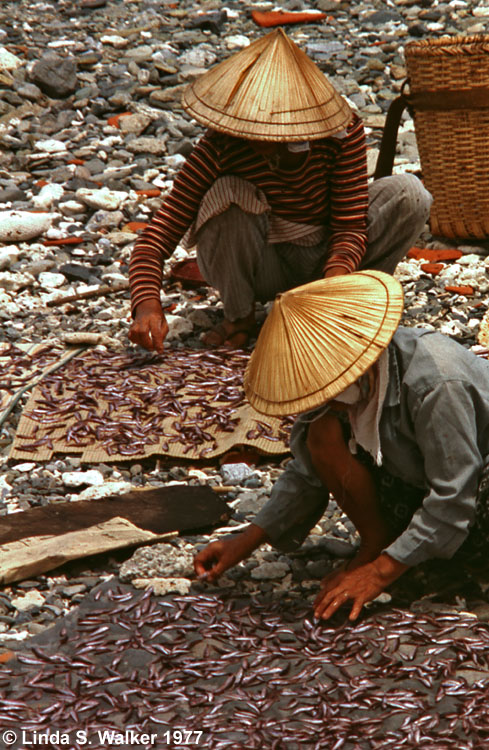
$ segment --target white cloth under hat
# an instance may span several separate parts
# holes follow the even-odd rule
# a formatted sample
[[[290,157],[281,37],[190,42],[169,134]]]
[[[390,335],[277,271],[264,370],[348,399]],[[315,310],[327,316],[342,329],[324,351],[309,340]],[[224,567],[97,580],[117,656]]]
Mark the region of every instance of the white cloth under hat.
[[[356,453],[358,444],[371,455],[377,465],[382,465],[382,455],[379,430],[379,424],[389,379],[389,354],[385,350],[374,365],[375,370],[373,380],[373,389],[366,401],[362,396],[361,390],[358,382],[353,384],[344,392],[335,397],[335,400],[346,404],[352,435],[349,442],[349,448],[352,453]]]

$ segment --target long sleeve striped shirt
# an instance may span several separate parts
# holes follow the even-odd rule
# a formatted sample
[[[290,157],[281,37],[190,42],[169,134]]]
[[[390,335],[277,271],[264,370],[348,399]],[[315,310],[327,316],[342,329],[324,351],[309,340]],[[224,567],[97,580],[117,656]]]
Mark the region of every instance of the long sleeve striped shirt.
[[[287,222],[325,228],[329,234],[328,251],[324,270],[339,266],[349,272],[357,269],[366,250],[368,197],[365,135],[362,121],[355,116],[342,136],[312,141],[306,160],[299,168],[292,170],[273,169],[264,157],[253,150],[249,142],[209,131],[198,143],[177,175],[171,190],[156,213],[135,244],[131,257],[129,271],[133,312],[139,303],[147,299],[159,299],[164,261],[170,257],[177,245],[196,219],[199,207],[205,194],[219,177],[234,175],[249,182],[262,191],[270,207],[271,214]]]

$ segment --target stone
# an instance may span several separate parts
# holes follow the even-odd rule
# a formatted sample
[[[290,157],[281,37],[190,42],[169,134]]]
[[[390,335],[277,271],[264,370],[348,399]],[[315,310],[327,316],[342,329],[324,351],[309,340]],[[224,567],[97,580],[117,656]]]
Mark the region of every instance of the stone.
[[[228,36],[225,40],[227,49],[232,50],[238,50],[246,47],[250,45],[250,40],[247,36],[240,34]]]
[[[56,99],[65,99],[75,92],[78,84],[76,72],[77,72],[76,60],[59,56],[53,53],[48,53],[39,60],[33,67],[30,74],[32,82],[36,84],[42,91],[50,97]]]
[[[264,562],[251,570],[251,577],[256,580],[270,580],[282,578],[289,572],[289,565],[281,562]]]
[[[46,140],[40,140],[36,142],[35,147],[37,151],[43,152],[47,154],[58,154],[66,152],[67,148],[66,143],[60,140],[54,139],[48,139]]]
[[[401,21],[403,20],[401,15],[395,11],[387,10],[380,10],[371,14],[366,18],[367,22],[374,25],[382,25],[396,21]]]
[[[198,45],[183,53],[179,56],[178,61],[181,65],[185,64],[197,67],[209,67],[215,63],[217,59],[217,55],[213,50],[209,49],[208,45]]]
[[[76,191],[76,198],[87,205],[93,208],[109,211],[113,211],[119,208],[123,201],[128,197],[127,193],[120,191],[114,191],[106,187],[98,189],[81,188]]]
[[[135,578],[194,578],[193,559],[193,552],[180,545],[168,543],[160,543],[145,547],[140,547],[129,560],[125,561],[120,568],[119,575],[122,581],[131,581]]]
[[[33,276],[27,273],[11,272],[5,271],[0,273],[0,289],[6,290],[8,292],[16,292],[24,288],[31,287],[35,280]]]
[[[11,71],[15,70],[19,68],[24,64],[22,60],[18,57],[10,52],[4,47],[0,47],[0,71]]]
[[[73,200],[68,200],[70,201],[61,202],[58,207],[62,214],[69,216],[76,216],[85,213],[87,209],[86,205],[82,202]]]
[[[15,245],[7,245],[9,246],[0,247],[0,271],[8,269],[15,263],[16,263],[19,257],[21,250]]]
[[[116,34],[109,35],[102,35],[100,41],[104,44],[108,44],[118,49],[126,48],[129,44],[129,39],[120,36]]]
[[[158,89],[150,93],[149,100],[156,106],[179,100],[187,84],[182,84],[162,89],[163,90]]]
[[[54,203],[58,202],[65,192],[61,185],[55,183],[43,186],[39,194],[33,197],[32,201],[36,208],[43,209],[50,209]]]
[[[4,242],[19,241],[25,241],[40,236],[48,230],[51,225],[53,218],[52,214],[48,213],[32,213],[27,211],[13,210],[0,211],[0,241]]]
[[[15,186],[11,186],[4,189],[0,189],[0,204],[11,203],[18,201],[26,201],[26,195],[24,191],[19,188]]]
[[[152,59],[153,53],[153,48],[149,45],[139,45],[141,46],[134,47],[130,49],[125,52],[125,57],[139,64],[143,63],[148,62]]]
[[[71,500],[73,501],[95,499],[103,497],[116,496],[129,492],[133,489],[132,483],[125,481],[108,481],[103,484],[95,485],[83,490],[76,497],[72,496]]]
[[[87,591],[87,586],[84,584],[74,584],[72,585],[63,587],[59,590],[62,595],[66,597],[70,598],[76,595],[84,593]]]
[[[241,493],[238,497],[231,505],[241,514],[250,515],[254,516],[261,508],[264,502],[262,496],[255,493]]]
[[[67,263],[59,267],[59,273],[61,274],[70,281],[82,281],[88,283],[92,281],[96,270],[90,266],[89,267],[74,263]]]
[[[30,83],[26,83],[17,87],[17,93],[24,98],[28,99],[32,101],[37,101],[43,97],[42,92],[39,87],[34,84]]]
[[[166,314],[166,319],[169,326],[169,332],[167,336],[167,340],[170,341],[181,338],[183,336],[191,334],[193,330],[193,324],[189,319],[176,315]]]
[[[314,578],[319,578],[321,579],[331,572],[331,565],[328,561],[322,560],[317,560],[313,561],[308,561],[306,564],[306,569],[308,574]]]
[[[168,139],[168,135],[157,137],[143,136],[135,138],[126,145],[129,152],[137,154],[146,153],[159,156],[166,153],[166,144]]]
[[[120,118],[119,125],[120,130],[125,133],[133,133],[140,135],[149,125],[152,121],[151,117],[137,113],[139,114],[130,115]]]
[[[163,596],[170,593],[177,593],[180,595],[185,595],[189,593],[191,588],[192,582],[185,578],[180,578],[171,577],[167,578],[136,578],[131,581],[132,585],[138,589],[147,589],[151,588],[156,596]]]
[[[392,595],[387,592],[381,592],[373,601],[379,604],[387,604],[391,602],[392,600]]]
[[[253,474],[253,470],[245,463],[232,463],[230,464],[225,464],[221,465],[220,470],[221,475],[225,484],[240,484],[247,478]]]
[[[104,478],[102,473],[98,470],[92,469],[93,470],[69,472],[64,472],[61,477],[63,484],[68,487],[80,487],[86,485],[95,486],[104,484]]]
[[[11,602],[13,606],[16,609],[21,612],[24,612],[36,607],[40,607],[44,604],[45,600],[41,593],[36,590],[32,590],[27,592],[23,597],[17,597],[13,598]]]
[[[342,558],[347,557],[354,552],[354,546],[348,542],[330,537],[323,537],[321,540],[321,548],[333,556]]]
[[[38,280],[42,288],[46,290],[49,290],[63,286],[66,282],[66,279],[64,275],[60,273],[54,273],[46,271],[39,274]]]

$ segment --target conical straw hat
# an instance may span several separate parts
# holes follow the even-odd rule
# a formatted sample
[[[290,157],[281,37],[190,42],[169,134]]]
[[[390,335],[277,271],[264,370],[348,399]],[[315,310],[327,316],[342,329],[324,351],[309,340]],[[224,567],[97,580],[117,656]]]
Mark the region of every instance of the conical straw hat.
[[[299,141],[324,138],[342,130],[349,124],[352,114],[349,106],[311,59],[279,29],[260,38],[239,52],[215,66],[188,86],[183,95],[183,106],[197,121],[215,130],[238,137],[252,140]]]
[[[270,415],[288,415],[313,409],[334,398],[360,377],[377,359],[388,344],[399,322],[403,307],[402,287],[392,276],[378,271],[367,270],[312,282],[278,295],[261,331],[245,374],[244,387],[247,398],[257,411]]]

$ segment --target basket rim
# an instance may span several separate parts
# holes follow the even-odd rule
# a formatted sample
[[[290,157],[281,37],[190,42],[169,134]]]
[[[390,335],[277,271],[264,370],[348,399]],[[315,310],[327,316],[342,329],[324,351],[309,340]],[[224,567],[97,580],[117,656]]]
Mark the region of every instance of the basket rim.
[[[431,54],[436,55],[446,52],[453,55],[457,48],[467,53],[489,52],[489,32],[484,34],[466,35],[447,35],[434,39],[415,40],[408,42],[405,46],[405,55],[427,55]]]

